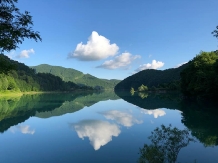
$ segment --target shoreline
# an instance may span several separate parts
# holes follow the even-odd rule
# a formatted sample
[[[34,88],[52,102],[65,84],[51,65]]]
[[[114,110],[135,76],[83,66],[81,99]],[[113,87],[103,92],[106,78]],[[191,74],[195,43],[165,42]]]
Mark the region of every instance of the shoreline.
[[[11,91],[6,91],[0,92],[0,98],[9,97],[20,97],[24,95],[28,95],[41,94],[47,94],[62,93],[69,93],[84,92],[99,92],[96,90],[78,90],[74,91],[43,91],[45,92],[41,91],[38,92],[34,91],[27,92]]]

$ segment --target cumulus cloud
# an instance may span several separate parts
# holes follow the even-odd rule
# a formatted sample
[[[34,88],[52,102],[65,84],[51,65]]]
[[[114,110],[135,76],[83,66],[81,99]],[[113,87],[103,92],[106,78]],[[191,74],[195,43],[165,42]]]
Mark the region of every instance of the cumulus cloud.
[[[30,50],[22,50],[20,54],[15,57],[20,58],[29,58],[30,56],[30,54],[34,54],[36,52],[32,49],[28,49]]]
[[[134,125],[135,124],[139,124],[143,122],[139,120],[138,120],[131,115],[131,114],[124,112],[123,112],[116,110],[109,110],[111,111],[107,111],[100,114],[104,115],[105,118],[111,120],[115,120],[117,123],[122,125],[126,127],[130,127]]]
[[[121,132],[119,128],[120,127],[115,124],[112,124],[108,122],[104,121],[96,120],[84,120],[74,124],[70,124],[70,128],[71,126],[77,133],[79,138],[83,139],[86,137],[88,137],[92,146],[96,150],[100,149],[100,147],[105,145],[112,140],[112,136],[116,136],[117,137]]]
[[[182,62],[184,63],[181,63],[175,66],[174,68],[177,68],[183,65],[184,64],[188,63],[186,62]]]
[[[9,130],[13,133],[15,133],[17,130],[24,134],[32,134],[32,136],[35,132],[35,130],[34,129],[30,129],[30,126],[28,125],[22,125],[24,126],[19,126],[13,127]]]
[[[141,111],[141,113],[152,115],[155,117],[153,118],[159,118],[157,117],[162,116],[166,115],[165,111],[160,109],[150,110],[144,109],[140,109]]]
[[[164,63],[160,61],[152,60],[152,63],[148,63],[146,64],[140,65],[138,69],[134,70],[137,72],[148,69],[156,69],[160,68],[164,66]]]
[[[103,59],[116,55],[119,49],[119,47],[114,43],[115,44],[110,44],[110,40],[109,40],[103,36],[99,35],[96,31],[93,31],[91,35],[88,39],[87,44],[79,43],[74,51],[68,55],[68,58],[77,58],[78,60],[85,61],[94,61]]]
[[[134,56],[127,52],[123,53],[121,55],[117,56],[112,60],[105,61],[102,65],[96,67],[98,68],[113,69],[122,68],[120,67],[125,67],[131,64],[133,60],[134,60],[142,57],[139,55],[134,55]]]

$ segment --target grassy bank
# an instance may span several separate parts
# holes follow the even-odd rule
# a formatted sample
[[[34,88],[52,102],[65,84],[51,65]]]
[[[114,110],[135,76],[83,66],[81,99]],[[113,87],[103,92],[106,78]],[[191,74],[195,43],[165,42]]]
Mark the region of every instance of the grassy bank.
[[[37,94],[46,93],[50,93],[48,92],[34,92],[36,91],[27,92],[13,91],[0,91],[0,98],[9,97],[17,97],[21,96],[25,94]]]

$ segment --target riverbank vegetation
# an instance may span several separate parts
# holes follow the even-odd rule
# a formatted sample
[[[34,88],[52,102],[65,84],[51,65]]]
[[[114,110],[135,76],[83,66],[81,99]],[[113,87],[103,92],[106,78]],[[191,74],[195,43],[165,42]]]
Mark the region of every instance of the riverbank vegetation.
[[[116,85],[115,89],[116,91],[121,90],[129,90],[132,94],[135,92],[162,92],[177,91],[182,93],[184,98],[199,98],[216,99],[216,93],[218,90],[218,51],[206,52],[202,52],[197,55],[192,60],[185,64],[179,67],[165,70],[144,70],[137,73],[125,79]]]
[[[189,61],[188,65],[181,73],[181,89],[182,93],[186,96],[196,97],[209,98],[215,98],[218,90],[218,53],[217,51],[215,52],[202,52],[190,61]]]
[[[2,63],[2,65],[6,62],[15,67],[13,70],[11,70],[6,73],[0,73],[0,92],[5,94],[6,93],[28,92],[35,91],[33,92],[48,91],[64,91],[85,90],[93,90],[93,88],[85,86],[79,86],[76,84],[72,82],[64,82],[61,78],[48,73],[37,73],[32,69],[25,65],[16,61],[14,61],[3,55],[0,55],[0,66]]]

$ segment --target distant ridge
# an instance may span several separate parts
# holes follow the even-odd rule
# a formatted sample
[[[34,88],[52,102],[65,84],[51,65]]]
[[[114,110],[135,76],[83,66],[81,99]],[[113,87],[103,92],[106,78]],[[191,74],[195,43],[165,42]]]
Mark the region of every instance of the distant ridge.
[[[173,68],[164,70],[158,70],[150,69],[141,71],[133,75],[126,78],[115,86],[115,90],[130,90],[131,88],[138,89],[138,87],[142,85],[142,84],[147,86],[150,88],[154,86],[155,87],[156,87],[161,84],[165,83],[169,83],[180,80],[180,73],[183,69],[187,67],[188,63],[185,64],[177,68]]]
[[[121,81],[119,80],[113,79],[109,80],[105,79],[100,79],[96,77],[89,74],[84,74],[81,72],[77,70],[70,68],[66,68],[59,66],[53,66],[46,64],[42,64],[37,66],[32,66],[31,68],[35,69],[37,73],[49,73],[56,76],[60,77],[63,81],[68,82],[68,81],[73,82],[79,85],[83,85],[92,87],[96,89],[114,89],[115,85]]]

